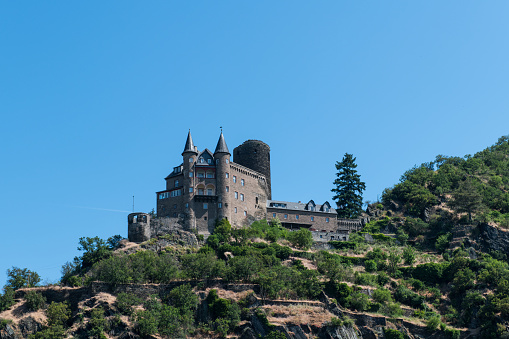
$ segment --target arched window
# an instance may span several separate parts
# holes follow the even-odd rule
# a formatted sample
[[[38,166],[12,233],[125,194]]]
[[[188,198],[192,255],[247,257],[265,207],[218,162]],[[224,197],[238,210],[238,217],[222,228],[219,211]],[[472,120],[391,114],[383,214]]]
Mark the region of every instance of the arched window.
[[[179,180],[175,180],[174,183],[174,187],[178,187],[179,183]]]
[[[203,185],[198,185],[197,188],[198,195],[205,195],[205,186]]]
[[[209,195],[214,195],[215,191],[214,186],[212,185],[207,185],[206,190],[206,194]]]

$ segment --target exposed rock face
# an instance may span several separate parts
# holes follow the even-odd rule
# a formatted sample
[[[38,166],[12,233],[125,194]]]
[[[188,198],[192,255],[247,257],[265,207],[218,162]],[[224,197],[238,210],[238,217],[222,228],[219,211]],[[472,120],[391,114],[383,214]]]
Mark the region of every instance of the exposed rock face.
[[[20,331],[23,336],[24,337],[28,337],[29,334],[33,334],[41,330],[43,326],[32,317],[30,316],[25,318],[20,321],[18,326]]]
[[[492,250],[495,251],[499,251],[509,256],[509,232],[495,227],[485,223],[483,223],[478,226],[479,230],[479,241],[481,246],[484,251],[489,252]]]
[[[198,247],[200,243],[199,242],[195,234],[193,233],[181,230],[174,230],[169,233],[164,235],[157,239],[153,239],[150,241],[142,245],[141,247],[148,250],[157,251],[169,246],[173,246],[177,245],[182,246]]]

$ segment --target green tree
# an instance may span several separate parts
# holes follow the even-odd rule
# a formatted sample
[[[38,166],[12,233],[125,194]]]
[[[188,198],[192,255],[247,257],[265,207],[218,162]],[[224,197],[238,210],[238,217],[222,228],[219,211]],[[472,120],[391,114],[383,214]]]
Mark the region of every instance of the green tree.
[[[47,320],[49,326],[61,326],[65,325],[69,318],[71,314],[68,303],[58,303],[52,302],[48,307],[46,311]]]
[[[41,279],[39,275],[35,272],[33,272],[25,268],[22,269],[17,267],[13,267],[7,270],[7,277],[8,275],[7,286],[11,287],[15,290],[21,288],[28,288],[37,286]]]
[[[331,190],[334,194],[333,198],[336,202],[337,206],[338,217],[345,218],[357,218],[362,212],[362,193],[365,189],[365,183],[360,180],[360,175],[357,173],[355,159],[352,154],[345,153],[345,154],[341,162],[336,162],[337,176],[333,183],[336,187]]]
[[[303,249],[306,250],[310,248],[313,243],[312,234],[308,229],[301,228],[300,230],[292,232],[288,235],[288,239],[293,245]]]
[[[456,191],[452,192],[453,200],[449,202],[449,205],[454,208],[459,212],[464,212],[468,213],[469,222],[472,222],[472,213],[474,213],[482,208],[482,197],[477,188],[473,183],[471,179],[467,179],[464,181],[459,183],[459,187]]]
[[[31,290],[26,293],[24,297],[26,301],[26,305],[30,311],[36,311],[39,309],[43,308],[46,302],[46,298],[40,293],[33,290]]]
[[[80,237],[79,242],[80,246],[78,246],[78,250],[84,252],[81,258],[81,268],[86,268],[90,267],[95,263],[109,256],[111,252],[111,248],[106,241],[96,236],[92,238],[88,237]]]
[[[404,261],[405,264],[408,265],[412,265],[415,263],[415,259],[416,255],[415,251],[412,247],[408,246],[406,247],[405,247],[402,254]]]

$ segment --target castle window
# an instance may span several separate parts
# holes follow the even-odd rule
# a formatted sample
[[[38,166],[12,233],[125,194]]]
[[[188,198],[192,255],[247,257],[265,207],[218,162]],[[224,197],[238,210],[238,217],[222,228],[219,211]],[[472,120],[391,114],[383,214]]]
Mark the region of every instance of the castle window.
[[[179,188],[178,190],[174,190],[170,192],[170,196],[173,197],[179,196],[181,195],[181,191]],[[167,192],[166,194],[168,194]]]
[[[288,215],[286,214],[284,214],[284,219],[288,219]]]
[[[299,220],[299,215],[296,215],[296,220]]]
[[[213,195],[213,189],[209,188],[207,190],[207,195]]]
[[[240,200],[243,201],[244,201],[244,194],[241,193],[240,196]]]
[[[185,205],[185,208],[189,208],[189,204],[187,202]]]
[[[200,157],[199,159],[199,163],[204,163],[204,161],[203,157]]]
[[[235,199],[238,199],[238,192],[235,192]]]
[[[177,181],[176,179],[174,182],[174,187],[178,187],[179,183],[178,179]]]
[[[189,158],[189,162],[192,163],[193,162],[193,158]]]
[[[225,174],[226,179],[227,178],[229,178],[229,174],[227,171]]]
[[[193,172],[191,172],[193,171],[189,172],[189,177],[191,177],[192,179],[193,175]]]
[[[314,216],[311,216],[311,221],[314,221]]]
[[[203,188],[199,188],[198,191],[198,195],[204,195],[204,189]]]
[[[214,178],[214,173],[212,172],[207,172],[206,175],[207,178]]]
[[[256,200],[255,204],[258,204],[259,202],[259,201],[258,197],[255,198]]]
[[[210,164],[211,164],[212,160],[211,159],[207,159],[207,163]]]
[[[208,204],[207,203],[203,203],[203,209],[208,209]]]
[[[226,186],[225,189],[226,192],[229,192],[229,186]]]
[[[203,172],[198,172],[197,175],[198,178],[205,178],[205,173]]]
[[[235,179],[237,179],[236,176],[233,176],[233,183],[236,183],[237,180]]]
[[[329,222],[329,218],[327,216],[326,220],[327,224]]]
[[[194,192],[193,191],[193,187],[190,187],[189,190],[190,193]]]
[[[234,208],[234,213],[237,213],[237,207]]]
[[[245,184],[245,183],[244,179],[241,179],[241,186],[244,186]]]
[[[244,211],[244,216],[247,217],[247,211]]]
[[[218,208],[222,208],[222,203],[218,203]]]
[[[229,162],[229,159],[226,159],[226,164],[230,163]]]
[[[273,218],[276,218],[276,213],[273,213]]]

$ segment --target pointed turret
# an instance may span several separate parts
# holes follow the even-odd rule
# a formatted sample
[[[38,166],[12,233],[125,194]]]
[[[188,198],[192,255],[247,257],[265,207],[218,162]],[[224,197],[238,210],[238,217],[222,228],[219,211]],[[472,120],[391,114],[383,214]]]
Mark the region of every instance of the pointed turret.
[[[189,152],[196,153],[196,154],[198,153],[196,150],[195,146],[194,146],[190,130],[189,130],[188,134],[187,139],[184,150],[182,154]]]
[[[230,153],[226,144],[222,131],[221,132],[215,151],[214,154],[221,153],[225,153],[230,154]]]

